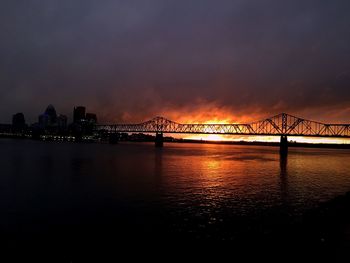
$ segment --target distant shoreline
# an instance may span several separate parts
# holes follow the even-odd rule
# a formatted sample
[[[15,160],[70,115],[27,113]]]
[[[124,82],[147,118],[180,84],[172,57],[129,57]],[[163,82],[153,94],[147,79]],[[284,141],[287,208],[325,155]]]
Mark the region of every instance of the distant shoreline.
[[[248,141],[218,141],[198,140],[194,140],[185,139],[181,140],[176,140],[172,142],[185,143],[196,143],[215,144],[219,144],[240,145],[246,145],[265,146],[274,146],[278,147],[280,146],[280,142],[270,142]],[[293,142],[289,142],[287,147],[293,147],[314,148],[325,148],[346,149],[350,149],[350,144],[342,144],[316,143],[307,143]]]
[[[281,143],[277,142],[270,142],[248,141],[214,141],[206,140],[184,139],[178,139],[170,137],[164,137],[164,143],[184,143],[205,144],[209,144],[232,145],[236,145],[259,146],[270,146],[279,147]],[[311,148],[320,148],[341,149],[350,149],[350,144],[341,144],[319,143],[308,143],[294,142],[288,142],[288,147],[292,147]],[[37,140],[39,139],[34,139],[30,137],[21,135],[16,135],[0,134],[0,138],[7,139],[14,139],[22,140],[24,139]],[[135,139],[133,140],[121,140],[118,142],[154,142],[153,138],[144,140],[140,139]],[[90,143],[108,143],[108,141],[102,140],[95,140],[87,139],[79,141],[79,143],[85,143],[83,142]],[[58,141],[71,142],[75,142],[67,139],[57,140],[39,140],[40,141],[53,142]]]

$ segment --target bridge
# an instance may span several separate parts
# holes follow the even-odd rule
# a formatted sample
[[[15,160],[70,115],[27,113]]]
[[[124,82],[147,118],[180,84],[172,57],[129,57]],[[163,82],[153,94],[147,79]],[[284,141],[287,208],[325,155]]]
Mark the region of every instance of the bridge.
[[[275,116],[251,123],[243,124],[183,124],[172,121],[162,117],[156,117],[148,121],[137,124],[124,124],[98,125],[96,130],[108,132],[111,135],[124,132],[156,133],[155,145],[160,147],[163,146],[163,133],[201,134],[241,135],[252,136],[280,136],[280,147],[281,153],[287,152],[288,148],[287,136],[320,137],[343,138],[350,138],[350,124],[329,124],[308,120],[284,113],[282,113]]]

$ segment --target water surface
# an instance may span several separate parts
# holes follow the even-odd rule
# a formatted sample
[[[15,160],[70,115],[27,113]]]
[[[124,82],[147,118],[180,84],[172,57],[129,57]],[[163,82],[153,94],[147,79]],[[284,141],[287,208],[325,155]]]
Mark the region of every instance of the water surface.
[[[0,143],[0,163],[1,167],[0,186],[0,221],[2,242],[16,247],[28,243],[42,245],[46,242],[54,242],[58,250],[61,245],[68,250],[80,244],[98,244],[107,240],[109,244],[122,240],[178,239],[183,240],[235,240],[253,231],[262,231],[270,224],[276,224],[275,217],[297,221],[303,212],[350,190],[350,151],[342,149],[322,149],[290,148],[288,158],[281,158],[277,147],[203,144],[190,144],[168,143],[160,150],[150,143],[90,144],[43,142],[24,140],[10,140],[2,139]]]

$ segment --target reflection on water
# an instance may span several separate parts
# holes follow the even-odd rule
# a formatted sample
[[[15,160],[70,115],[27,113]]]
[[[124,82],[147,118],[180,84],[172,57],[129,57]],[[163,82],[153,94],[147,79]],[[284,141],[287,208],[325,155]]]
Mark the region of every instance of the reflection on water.
[[[166,144],[163,149],[155,148],[153,144],[146,143],[109,145],[95,144],[46,143],[31,141],[0,140],[0,162],[2,171],[0,179],[1,232],[12,236],[23,236],[23,232],[48,233],[57,237],[64,233],[69,236],[73,242],[80,242],[89,236],[100,235],[106,236],[118,233],[118,237],[139,237],[145,233],[157,234],[164,230],[180,238],[189,235],[199,238],[210,238],[231,239],[240,231],[244,231],[241,221],[266,215],[272,211],[296,217],[303,211],[350,190],[350,150],[290,148],[288,156],[280,158],[278,147],[191,144]],[[238,227],[231,223],[236,222]]]

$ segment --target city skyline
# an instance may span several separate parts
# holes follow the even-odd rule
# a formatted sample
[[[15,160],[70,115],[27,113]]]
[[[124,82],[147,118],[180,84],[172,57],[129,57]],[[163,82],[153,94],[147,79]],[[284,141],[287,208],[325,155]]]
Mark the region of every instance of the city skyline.
[[[57,1],[52,0],[44,2],[28,1],[24,4],[12,1],[2,1],[0,26],[2,34],[0,72],[1,101],[0,108],[0,123],[8,122],[15,112],[25,112],[28,122],[34,122],[42,108],[50,102],[61,112],[69,117],[73,105],[88,105],[92,112],[98,112],[100,122],[138,122],[159,115],[181,122],[207,122],[212,121],[247,122],[283,112],[323,121],[349,122],[350,110],[350,48],[349,19],[350,3],[341,0],[329,2],[311,1],[242,1],[202,1],[200,5],[193,1],[164,1],[154,0],[149,2],[95,1]]]
[[[97,123],[97,115],[94,113],[90,112],[86,112],[86,107],[81,105],[73,107],[70,113],[66,114],[64,114],[61,112],[56,113],[56,108],[53,104],[49,104],[46,106],[46,110],[42,110],[41,112],[37,113],[37,115],[32,122],[27,120],[25,112],[16,111],[9,117],[10,121],[1,124],[10,124],[12,120],[18,116],[19,115],[23,115],[19,118],[24,118],[24,120],[25,124],[30,125],[36,124],[36,123],[40,122],[40,118],[45,115],[52,115],[47,111],[54,111],[53,115],[55,115],[54,119],[61,117],[67,118],[67,122],[72,123],[74,123],[81,119],[83,119],[87,116],[87,119],[95,118],[95,119]],[[76,108],[84,109],[83,110],[84,112],[79,114],[81,115],[77,117],[74,117]]]

